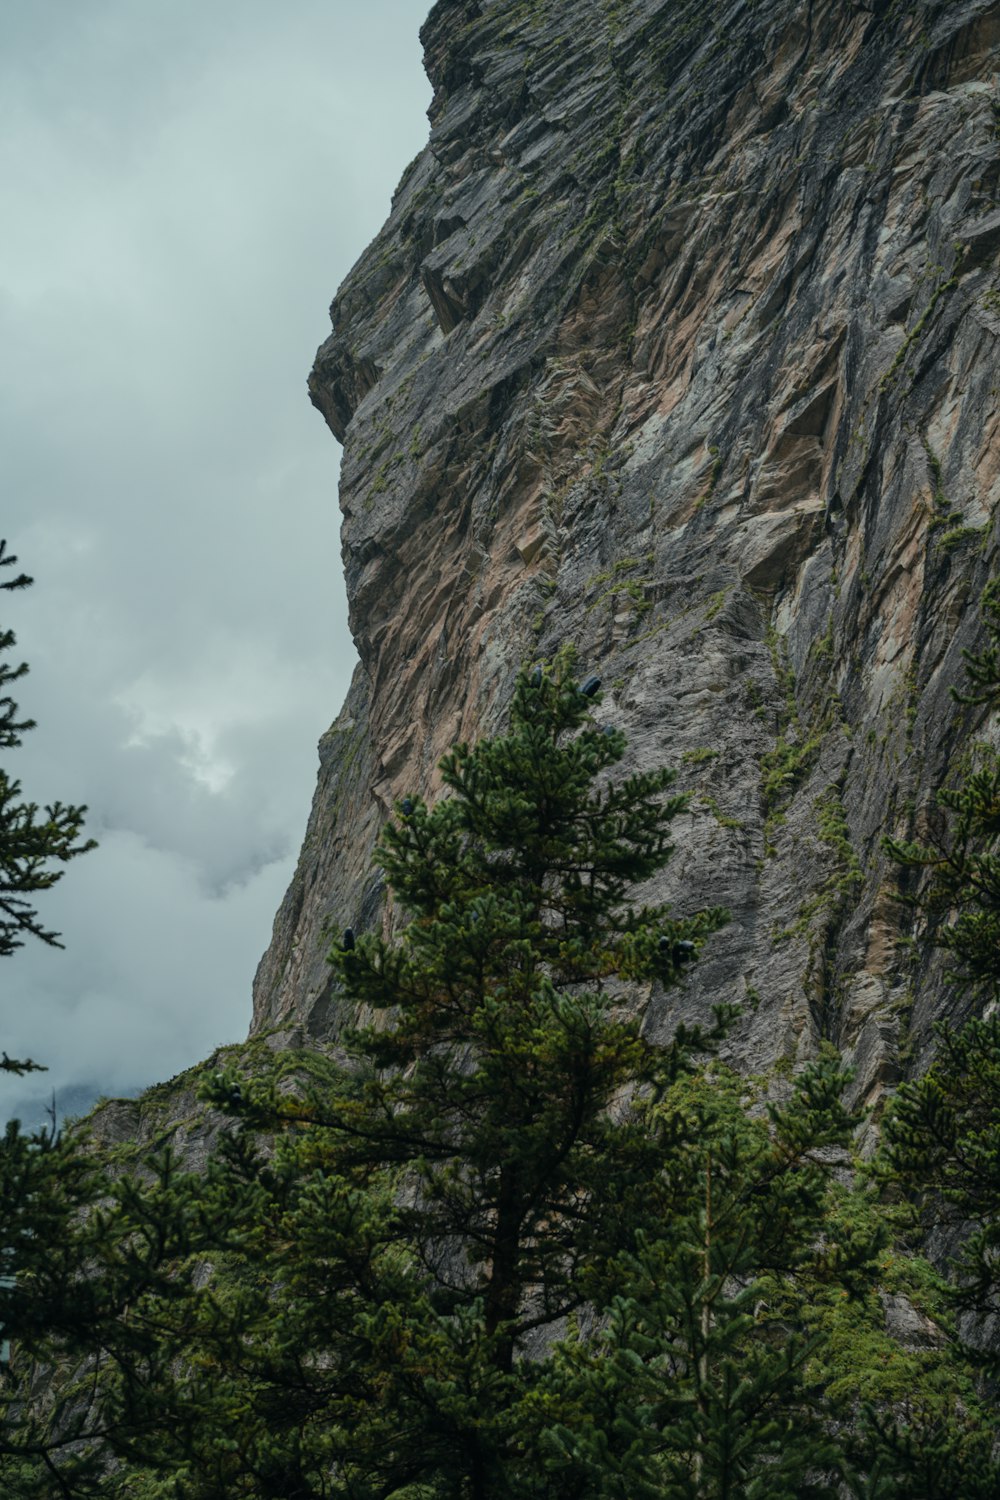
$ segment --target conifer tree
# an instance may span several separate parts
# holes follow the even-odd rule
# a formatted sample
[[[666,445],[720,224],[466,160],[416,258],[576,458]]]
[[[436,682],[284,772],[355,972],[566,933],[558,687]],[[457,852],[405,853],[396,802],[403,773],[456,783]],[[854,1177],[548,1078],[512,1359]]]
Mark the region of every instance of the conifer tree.
[[[397,939],[370,933],[333,950],[345,1004],[375,1017],[347,1040],[350,1065],[313,1063],[311,1087],[293,1094],[220,1079],[217,1100],[239,1088],[246,1118],[297,1125],[322,1139],[328,1170],[396,1183],[393,1233],[415,1263],[414,1296],[393,1310],[401,1356],[389,1371],[411,1452],[416,1438],[426,1478],[473,1496],[509,1494],[519,1444],[509,1436],[518,1404],[536,1374],[528,1355],[591,1297],[598,1268],[631,1242],[660,1150],[641,1111],[628,1104],[638,1090],[665,1090],[719,1039],[728,1017],[720,1013],[695,1030],[680,1028],[666,1048],[644,1041],[623,986],[674,984],[724,914],[716,909],[677,916],[666,905],[632,905],[632,891],[668,861],[670,823],[686,804],[667,770],[610,778],[626,747],[623,735],[593,725],[588,697],[564,664],[518,677],[507,734],[450,752],[440,766],[447,794],[433,807],[408,798],[385,833],[378,856],[407,922]]]
[[[63,1317],[68,1299],[78,1299],[78,1291],[57,1274],[57,1267],[79,1270],[80,1261],[74,1258],[75,1224],[81,1207],[93,1202],[93,1167],[51,1131],[23,1134],[17,1121],[9,1122],[0,1145],[0,1339],[51,1331]],[[61,946],[59,935],[43,926],[29,897],[52,887],[64,872],[53,868],[97,846],[80,838],[85,807],[52,802],[41,815],[37,804],[21,802],[21,784],[0,768],[0,956],[10,956],[30,935],[51,946]],[[13,666],[0,660],[0,750],[16,749],[36,721],[23,717],[9,689],[29,672],[26,662]],[[13,1058],[1,1051],[0,1071],[20,1075],[45,1069],[34,1060]],[[0,578],[0,590],[15,592],[31,586],[33,580],[22,572]],[[0,570],[15,569],[18,560],[0,539]],[[35,1272],[43,1268],[49,1284],[41,1297],[31,1291]],[[0,654],[11,650],[17,642],[13,630],[0,630]]]
[[[21,802],[21,784],[0,770],[0,956],[9,955],[23,943],[23,935],[30,935],[49,945],[60,946],[58,934],[43,927],[28,897],[53,886],[64,872],[51,868],[51,862],[64,863],[97,846],[94,841],[79,839],[86,807],[53,803],[45,808],[43,817],[37,804]],[[10,685],[28,673],[26,662],[14,667],[0,661],[0,750],[20,746],[22,734],[35,727],[33,719],[20,719],[18,705],[9,693]],[[21,590],[34,581],[23,573],[0,581],[0,590]],[[0,569],[17,565],[17,558],[6,551],[6,542],[0,540]],[[13,630],[0,631],[0,652],[8,651],[17,643]],[[3,1067],[11,1071],[30,1069],[30,1063],[18,1064],[4,1056]]]
[[[751,1115],[754,1086],[718,1065],[675,1084],[649,1111],[652,1134],[673,1144],[648,1188],[656,1208],[631,1249],[619,1255],[610,1269],[608,1316],[597,1338],[570,1338],[560,1347],[540,1393],[547,1426],[538,1437],[545,1463],[564,1474],[564,1495],[592,1500],[661,1500],[665,1496],[721,1499],[834,1495],[835,1488],[824,1475],[843,1477],[819,1365],[818,1309],[831,1285],[843,1288],[846,1270],[869,1269],[873,1247],[863,1236],[859,1244],[827,1246],[834,1168],[842,1162],[855,1122],[840,1102],[846,1076],[832,1054],[804,1070],[787,1102]]]
[[[0,1287],[7,1302],[14,1275],[43,1254],[52,1259],[58,1254],[57,1222],[64,1228],[87,1194],[82,1185],[89,1176],[82,1163],[75,1163],[50,1132],[22,1136],[17,1121],[8,1124],[0,1160]],[[83,841],[80,836],[86,807],[52,803],[41,817],[38,804],[21,802],[21,784],[0,768],[0,956],[10,956],[30,935],[51,946],[61,946],[58,934],[44,927],[28,897],[52,887],[64,872],[50,867],[52,861],[63,864],[95,847],[94,839]],[[19,748],[24,734],[36,727],[34,720],[22,716],[9,688],[30,670],[24,661],[14,667],[0,660],[0,750]],[[4,1050],[0,1055],[0,1071],[17,1074],[46,1070],[32,1059],[12,1059]],[[29,587],[34,581],[25,573],[0,578],[0,590],[14,592]],[[19,561],[0,539],[0,570],[13,570]],[[0,654],[8,651],[17,644],[13,630],[0,630]],[[13,1321],[9,1305],[6,1317],[0,1316],[0,1331],[10,1333]],[[30,1316],[37,1320],[43,1313],[37,1304]]]
[[[959,1029],[943,1022],[935,1028],[939,1052],[925,1076],[899,1089],[883,1128],[886,1171],[899,1177],[919,1205],[925,1226],[945,1230],[955,1249],[955,1294],[959,1304],[990,1316],[1000,1309],[1000,1017],[995,1006],[1000,994],[1000,754],[988,743],[979,743],[964,760],[953,785],[938,790],[937,802],[950,815],[946,830],[933,842],[886,840],[887,851],[904,868],[923,875],[922,885],[907,899],[929,919],[934,942],[949,952],[956,995],[972,1001],[980,1012]],[[981,652],[964,652],[969,679],[966,690],[953,692],[959,702],[995,709],[1000,705],[1000,583],[993,581],[983,593],[982,610],[987,640]]]

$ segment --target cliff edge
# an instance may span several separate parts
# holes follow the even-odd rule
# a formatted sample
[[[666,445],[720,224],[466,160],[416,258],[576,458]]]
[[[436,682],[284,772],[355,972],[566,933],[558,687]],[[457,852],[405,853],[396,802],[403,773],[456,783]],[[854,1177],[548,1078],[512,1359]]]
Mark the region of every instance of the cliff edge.
[[[438,0],[421,33],[434,94],[429,141],[400,182],[387,223],[340,288],[310,380],[311,397],[342,444],[343,553],[359,666],[342,714],[321,742],[319,782],[300,861],[255,980],[253,1034],[280,1026],[331,1039],[340,1019],[324,956],[324,928],[378,921],[383,899],[370,851],[395,796],[433,792],[435,762],[452,741],[489,732],[502,720],[517,666],[571,641],[605,686],[599,716],[626,731],[633,765],[674,764],[694,797],[660,890],[683,911],[720,902],[733,912],[684,990],[636,997],[653,1037],[720,998],[745,1002],[730,1048],[747,1068],[804,1058],[829,1038],[856,1064],[856,1095],[870,1103],[925,1054],[943,993],[938,962],[914,946],[879,839],[920,827],[931,793],[978,722],[949,695],[978,636],[977,596],[996,566],[1000,304],[1000,5],[994,0],[711,0]]]

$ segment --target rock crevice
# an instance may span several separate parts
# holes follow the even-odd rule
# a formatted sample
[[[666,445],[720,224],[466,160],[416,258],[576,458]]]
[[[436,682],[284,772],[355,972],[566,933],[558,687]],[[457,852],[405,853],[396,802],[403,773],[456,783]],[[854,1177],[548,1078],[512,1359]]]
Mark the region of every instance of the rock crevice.
[[[879,838],[907,832],[976,720],[949,697],[978,631],[977,596],[996,566],[998,336],[1000,332],[1000,6],[990,0],[860,3],[784,0],[439,0],[422,32],[434,97],[429,140],[398,188],[387,223],[339,290],[309,384],[313,400],[344,447],[343,552],[359,667],[344,712],[322,744],[319,782],[303,854],[255,984],[254,1032],[291,1022],[328,1035],[340,1022],[321,953],[323,925],[378,921],[379,889],[370,850],[395,796],[435,790],[435,762],[452,741],[491,732],[502,719],[516,666],[570,641],[606,685],[600,715],[626,730],[633,765],[675,763],[694,796],[662,892],[683,908],[724,903],[734,914],[680,994],[650,996],[644,1022],[654,1036],[719,999],[749,1000],[730,1046],[747,1068],[803,1058],[829,1038],[856,1062],[856,1092],[870,1102],[924,1057],[943,991],[936,961],[911,958]]]

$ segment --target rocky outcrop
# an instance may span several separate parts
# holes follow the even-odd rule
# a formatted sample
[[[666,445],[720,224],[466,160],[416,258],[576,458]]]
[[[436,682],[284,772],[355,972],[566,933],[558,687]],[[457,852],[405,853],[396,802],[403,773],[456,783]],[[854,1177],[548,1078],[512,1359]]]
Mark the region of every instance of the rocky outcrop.
[[[827,1038],[855,1061],[857,1095],[874,1103],[903,1067],[920,1064],[943,994],[936,964],[911,945],[879,839],[911,830],[975,721],[948,694],[978,629],[976,598],[996,563],[1000,301],[1000,6],[993,0],[629,0],[439,0],[422,32],[434,94],[429,142],[400,183],[388,222],[342,286],[309,383],[313,400],[343,444],[343,552],[359,666],[344,712],[322,743],[319,783],[301,860],[255,983],[254,1032],[290,1023],[329,1037],[340,1019],[323,958],[325,925],[377,921],[381,902],[370,850],[395,796],[434,789],[436,760],[452,741],[489,732],[502,720],[516,666],[571,641],[606,688],[598,715],[626,730],[634,764],[672,763],[694,795],[664,887],[681,909],[721,902],[733,913],[683,992],[637,996],[652,1036],[719,998],[745,1002],[731,1049],[747,1068],[803,1058]]]

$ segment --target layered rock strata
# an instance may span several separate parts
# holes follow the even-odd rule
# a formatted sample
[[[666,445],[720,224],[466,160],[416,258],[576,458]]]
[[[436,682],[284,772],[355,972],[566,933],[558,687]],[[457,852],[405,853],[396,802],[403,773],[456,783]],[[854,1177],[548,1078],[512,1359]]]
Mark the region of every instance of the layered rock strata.
[[[309,384],[313,400],[342,444],[343,553],[359,664],[344,711],[321,743],[319,781],[302,855],[255,983],[253,1033],[291,1025],[317,1038],[333,1037],[342,1019],[324,960],[326,927],[377,922],[383,901],[370,850],[396,796],[435,791],[435,762],[452,741],[491,732],[502,722],[516,667],[571,642],[606,687],[598,717],[626,730],[632,765],[674,764],[694,797],[659,889],[682,910],[722,902],[733,914],[683,990],[635,996],[652,1037],[721,998],[745,1003],[730,1050],[749,1069],[804,1058],[828,1038],[856,1063],[856,1094],[869,1103],[927,1054],[930,1022],[947,1004],[938,965],[910,935],[879,840],[926,822],[930,795],[981,721],[950,699],[964,648],[977,644],[979,591],[996,567],[1000,302],[1000,6],[992,0],[809,0],[439,0],[421,32],[434,91],[429,142],[403,176],[386,225],[339,290]]]

